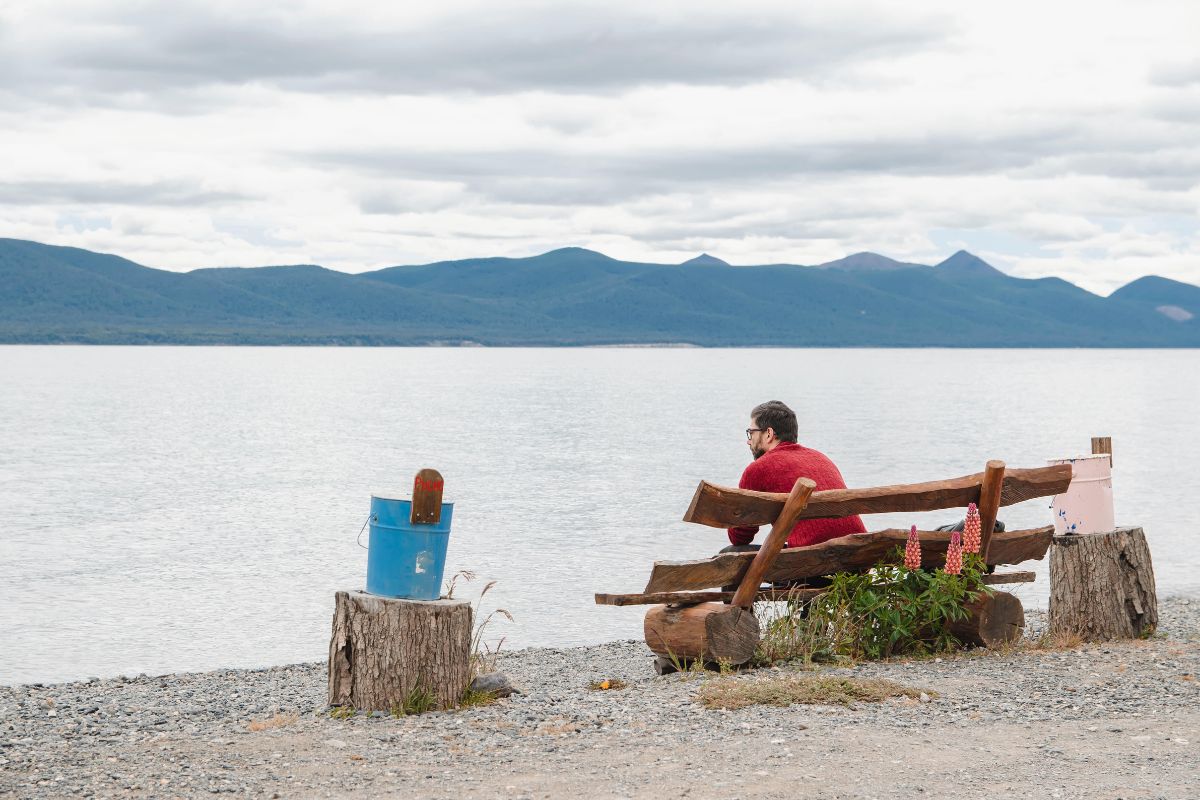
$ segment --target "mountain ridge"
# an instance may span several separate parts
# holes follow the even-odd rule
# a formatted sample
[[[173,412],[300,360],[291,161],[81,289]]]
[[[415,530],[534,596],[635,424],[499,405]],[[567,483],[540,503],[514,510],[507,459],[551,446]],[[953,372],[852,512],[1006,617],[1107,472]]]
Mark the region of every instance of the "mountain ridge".
[[[873,253],[857,253],[827,264],[734,266],[707,253],[676,265],[622,261],[583,247],[561,248],[525,258],[494,257],[393,266],[351,275],[317,265],[202,268],[183,273],[152,269],[115,255],[12,239],[0,239],[0,342],[300,344],[412,345],[465,342],[511,346],[676,343],[706,346],[1200,347],[1200,286],[1147,275],[1102,298],[1059,278],[1025,279],[1009,276],[964,250],[933,266],[901,262]]]

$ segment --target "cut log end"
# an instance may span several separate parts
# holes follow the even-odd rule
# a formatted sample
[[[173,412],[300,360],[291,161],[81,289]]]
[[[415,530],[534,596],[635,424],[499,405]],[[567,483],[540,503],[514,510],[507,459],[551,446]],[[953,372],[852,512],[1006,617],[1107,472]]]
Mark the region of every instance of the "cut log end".
[[[992,648],[1017,641],[1022,637],[1025,626],[1023,606],[1018,598],[1008,592],[996,592],[989,596],[984,595],[969,606],[972,615],[966,620],[966,628],[954,632],[958,639],[967,643]]]
[[[757,619],[753,611],[721,603],[704,603],[690,606],[659,605],[648,609],[644,622],[644,631],[647,644],[654,653],[665,660],[682,662],[696,660],[736,665],[744,664],[751,659],[758,645],[760,632]]]

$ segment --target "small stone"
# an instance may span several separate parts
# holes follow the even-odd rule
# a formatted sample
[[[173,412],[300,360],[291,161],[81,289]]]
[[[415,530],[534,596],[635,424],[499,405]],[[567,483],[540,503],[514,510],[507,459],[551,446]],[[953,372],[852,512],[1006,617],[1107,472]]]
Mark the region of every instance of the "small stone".
[[[325,745],[332,747],[336,749],[344,749],[348,744],[344,741],[336,739],[329,739],[325,741]]]
[[[923,703],[927,703],[931,702],[931,698],[926,692],[922,692],[919,697],[919,702]]]

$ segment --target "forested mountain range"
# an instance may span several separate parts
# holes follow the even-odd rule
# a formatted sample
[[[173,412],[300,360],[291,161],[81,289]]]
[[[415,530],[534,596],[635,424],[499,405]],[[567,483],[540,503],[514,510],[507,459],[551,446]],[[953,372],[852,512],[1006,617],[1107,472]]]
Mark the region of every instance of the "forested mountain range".
[[[483,258],[394,267],[353,275],[311,265],[200,269],[185,273],[152,269],[114,255],[11,239],[0,239],[0,343],[204,344],[513,345],[686,344],[709,346],[1041,346],[1200,347],[1200,287],[1155,276],[1141,277],[1104,298],[1058,278],[1022,279],[1008,276],[964,250],[933,266],[901,262],[866,252],[812,267],[792,265],[733,266],[706,254],[677,265],[619,261],[588,249],[566,248],[526,258]]]

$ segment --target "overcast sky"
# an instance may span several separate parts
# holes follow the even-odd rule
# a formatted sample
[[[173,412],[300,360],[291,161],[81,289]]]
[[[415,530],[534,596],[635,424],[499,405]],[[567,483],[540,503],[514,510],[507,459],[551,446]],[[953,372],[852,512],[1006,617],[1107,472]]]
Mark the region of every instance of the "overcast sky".
[[[1146,273],[1200,282],[1200,2],[1097,2],[731,3],[606,1],[602,3],[442,2],[394,11],[377,2],[129,2],[0,2],[0,235],[116,253],[150,266],[183,271],[202,266],[316,263],[346,271],[475,256],[528,255],[563,246],[586,246],[619,258],[674,263],[706,251],[736,264],[818,263],[866,249],[907,261],[934,263],[963,247],[1017,276],[1058,275],[1102,294]]]

